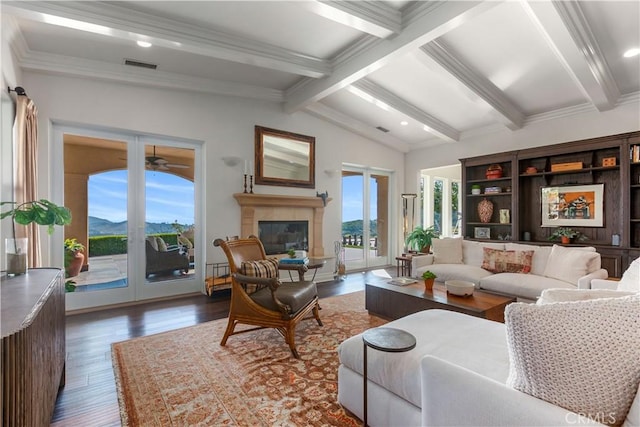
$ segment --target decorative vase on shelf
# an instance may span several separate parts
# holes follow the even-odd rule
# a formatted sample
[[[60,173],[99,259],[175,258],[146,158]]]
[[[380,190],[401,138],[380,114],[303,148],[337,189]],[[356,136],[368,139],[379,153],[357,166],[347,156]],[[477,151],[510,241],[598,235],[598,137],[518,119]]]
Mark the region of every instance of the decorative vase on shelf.
[[[26,274],[27,268],[28,238],[19,238],[13,239],[8,237],[5,241],[6,267],[7,274],[11,276]]]
[[[493,212],[493,203],[485,198],[478,203],[478,212],[481,223],[489,223],[491,219]]]

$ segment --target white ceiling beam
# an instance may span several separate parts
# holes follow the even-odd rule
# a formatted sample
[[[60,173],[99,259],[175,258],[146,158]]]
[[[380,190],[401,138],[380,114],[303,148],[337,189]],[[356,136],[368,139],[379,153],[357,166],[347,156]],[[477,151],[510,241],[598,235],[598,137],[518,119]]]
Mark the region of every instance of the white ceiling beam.
[[[404,141],[362,122],[344,114],[321,103],[316,103],[306,107],[304,111],[321,119],[323,119],[354,133],[392,148],[405,153],[410,151],[410,145]]]
[[[258,41],[200,27],[196,27],[171,20],[139,12],[109,3],[85,1],[81,2],[72,1],[52,2],[28,1],[24,2],[7,1],[3,3],[3,13],[11,14],[27,19],[57,25],[69,25],[75,28],[125,40],[137,41],[142,39],[158,46],[215,58],[287,72],[317,79],[331,73],[331,66],[328,61]],[[78,26],[79,23],[88,23],[92,25]]]
[[[446,71],[488,104],[494,109],[502,123],[509,129],[514,130],[521,128],[524,122],[525,117],[518,107],[509,100],[500,89],[496,86],[488,79],[479,73],[450,53],[445,46],[437,41],[433,41],[421,47],[421,51],[426,54],[437,63]]]
[[[573,1],[540,2],[536,1],[529,2],[521,1],[522,6],[545,39],[550,47],[587,99],[600,111],[605,111],[614,108],[620,95],[617,85],[594,35],[578,3]]]
[[[362,79],[352,84],[355,87],[387,105],[400,113],[412,118],[427,127],[428,132],[448,142],[455,142],[459,141],[460,135],[459,131],[447,124],[409,103],[408,102],[368,79]]]
[[[318,0],[303,3],[310,10],[318,15],[352,28],[380,38],[386,38],[394,34],[400,33],[402,26],[402,13],[381,2],[368,1],[347,1]]]
[[[435,39],[465,23],[474,17],[500,3],[489,1],[471,1],[467,2],[449,1],[433,2],[417,2],[411,12],[413,16],[407,22],[402,32],[394,37],[387,39],[379,40],[356,53],[349,59],[335,66],[332,74],[304,85],[300,85],[286,93],[287,100],[284,108],[286,112],[293,113],[335,92],[348,86],[387,64],[392,60]]]

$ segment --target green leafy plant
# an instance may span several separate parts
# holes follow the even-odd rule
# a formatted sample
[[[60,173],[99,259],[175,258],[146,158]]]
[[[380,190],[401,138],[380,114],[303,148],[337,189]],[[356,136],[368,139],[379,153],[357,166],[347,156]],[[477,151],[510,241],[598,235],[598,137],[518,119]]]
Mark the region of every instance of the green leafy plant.
[[[437,278],[436,274],[428,270],[422,274],[422,279],[426,279],[425,280],[429,279],[433,279]]]
[[[75,253],[79,251],[83,251],[85,248],[85,246],[77,241],[77,239],[74,238],[70,239],[65,239],[64,244],[64,250],[73,253]]]
[[[67,280],[65,283],[65,292],[73,292],[75,291],[77,286],[75,281],[71,280]]]
[[[41,199],[36,201],[31,201],[18,204],[14,202],[1,202],[0,206],[10,205],[14,208],[0,214],[0,220],[10,216],[13,221],[15,231],[15,224],[27,225],[33,222],[40,225],[44,225],[48,226],[47,233],[52,235],[55,225],[67,225],[71,223],[71,213],[69,209],[63,206],[59,206],[45,199]]]
[[[580,232],[567,227],[559,227],[549,236],[548,240],[559,240],[563,237],[566,237],[570,239],[587,240],[586,236]]]
[[[406,244],[409,249],[414,248],[419,251],[428,252],[428,249],[431,245],[433,238],[437,238],[438,236],[433,226],[425,228],[418,226],[406,237]]]
[[[294,258],[296,257],[296,253],[294,249],[291,249],[286,253],[290,256],[288,257]]]

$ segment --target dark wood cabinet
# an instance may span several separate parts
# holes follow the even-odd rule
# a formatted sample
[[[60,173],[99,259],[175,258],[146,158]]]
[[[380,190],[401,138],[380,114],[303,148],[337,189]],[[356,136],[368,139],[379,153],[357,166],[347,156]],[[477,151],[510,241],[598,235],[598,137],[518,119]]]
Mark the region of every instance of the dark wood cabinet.
[[[602,227],[570,227],[586,235],[587,240],[578,244],[595,246],[602,255],[603,268],[607,269],[611,277],[619,277],[633,259],[632,253],[640,251],[640,158],[634,158],[634,149],[640,157],[640,132],[623,134],[470,158],[461,159],[464,194],[463,201],[463,234],[465,238],[479,240],[477,232],[479,227],[483,237],[488,230],[488,241],[524,241],[526,236],[534,244],[547,244],[560,243],[547,240],[556,227],[542,227],[542,188],[557,186],[603,184],[604,223]],[[479,203],[485,198],[493,204],[493,214],[488,222],[481,221],[477,209]],[[489,179],[484,175],[492,165],[500,165],[504,175],[498,179]],[[509,209],[510,222],[499,222],[499,209]],[[568,170],[558,170],[557,165],[568,163],[578,164]],[[473,194],[473,186],[480,186],[481,194]],[[493,187],[499,187],[499,193],[486,193]]]
[[[59,387],[64,386],[65,372],[65,295],[61,269],[43,268],[40,269],[29,269],[27,274],[10,278],[2,276],[1,315],[2,340],[0,345],[2,356],[1,360],[2,388],[2,421],[4,426],[49,426]]]

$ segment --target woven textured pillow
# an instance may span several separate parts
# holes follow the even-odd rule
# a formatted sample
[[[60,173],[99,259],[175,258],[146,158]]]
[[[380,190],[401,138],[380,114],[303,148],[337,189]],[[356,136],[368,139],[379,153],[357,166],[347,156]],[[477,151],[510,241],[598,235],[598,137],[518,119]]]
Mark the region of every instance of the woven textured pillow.
[[[463,264],[463,258],[462,239],[458,238],[443,238],[441,239],[432,239],[432,249],[434,256],[434,264]]]
[[[510,369],[507,385],[553,404],[587,416],[601,423],[612,425],[622,424],[630,408],[640,382],[640,293],[631,296],[614,298],[604,298],[587,301],[563,302],[540,305],[520,303],[514,303],[507,306],[505,313]]]
[[[500,273],[504,272],[511,273],[528,273],[531,271],[532,261],[534,251],[495,250],[497,249],[483,248],[484,256],[482,268],[493,273]]]
[[[263,278],[278,278],[278,258],[269,258],[264,260],[248,261],[244,261],[241,263],[240,274],[248,276]]]

